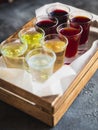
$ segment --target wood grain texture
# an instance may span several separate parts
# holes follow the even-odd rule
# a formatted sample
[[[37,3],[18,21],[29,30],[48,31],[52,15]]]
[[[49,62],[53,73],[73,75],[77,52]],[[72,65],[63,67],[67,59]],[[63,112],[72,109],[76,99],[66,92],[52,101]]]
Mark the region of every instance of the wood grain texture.
[[[24,112],[38,119],[51,126],[53,126],[53,124],[52,115],[51,115],[46,112],[45,112],[39,107],[35,105],[34,105],[30,102],[14,94],[9,92],[10,91],[7,91],[4,89],[0,87],[0,99],[5,102]]]

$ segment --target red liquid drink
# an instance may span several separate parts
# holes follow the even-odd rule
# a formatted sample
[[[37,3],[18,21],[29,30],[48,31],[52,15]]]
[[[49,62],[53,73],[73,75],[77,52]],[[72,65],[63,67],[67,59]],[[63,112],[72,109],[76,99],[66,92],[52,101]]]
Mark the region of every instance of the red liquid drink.
[[[53,10],[52,13],[51,11],[49,15],[53,17],[56,17],[58,20],[58,24],[64,23],[68,21],[68,12],[64,10],[58,9]]]
[[[58,33],[62,35],[67,37],[68,41],[68,45],[66,51],[65,56],[69,58],[74,57],[77,53],[79,43],[82,31],[82,27],[78,26],[77,28],[71,27],[70,25],[64,24],[60,24],[62,25],[59,25],[57,29]]]
[[[45,31],[45,35],[50,34],[56,33],[56,29],[58,22],[56,18],[51,18],[45,17],[47,18],[43,17],[41,18],[40,16],[40,21],[39,19],[36,23],[36,26],[41,28]]]
[[[83,30],[80,41],[79,45],[80,44],[81,45],[86,43],[88,40],[89,33],[90,27],[91,19],[85,16],[77,16],[73,17],[70,21],[72,27],[73,25],[73,27],[77,25],[77,24],[82,26]]]
[[[70,9],[69,7],[64,5],[65,4],[57,4],[50,6],[46,11],[48,15],[48,16],[55,17],[58,19],[58,25],[59,25],[68,21]]]

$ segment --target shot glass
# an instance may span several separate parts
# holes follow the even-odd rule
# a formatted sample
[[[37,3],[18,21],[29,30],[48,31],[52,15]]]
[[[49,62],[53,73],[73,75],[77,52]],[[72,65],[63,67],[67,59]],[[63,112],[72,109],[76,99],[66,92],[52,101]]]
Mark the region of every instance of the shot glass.
[[[40,27],[41,28],[45,31],[45,35],[56,33],[56,29],[58,24],[58,22],[57,18],[48,16],[46,16],[42,15],[44,16],[39,16],[36,18],[35,27]]]
[[[37,84],[35,83],[42,83],[46,81],[52,74],[53,73],[53,69],[56,58],[56,57],[55,53],[51,50],[44,48],[39,48],[32,50],[27,54],[25,58],[27,63],[29,67],[29,72],[31,73],[32,77],[32,81],[36,81],[33,83]]]
[[[30,50],[41,47],[43,42],[43,40],[45,33],[43,29],[42,31],[42,29],[38,27],[39,28],[31,27],[27,27],[29,28],[24,28],[19,31],[18,35],[22,43],[27,44],[28,48],[26,52],[26,55]]]
[[[21,42],[19,39],[13,38],[12,39],[6,40],[1,43],[1,52],[3,59],[5,63],[8,68],[17,68],[26,69],[27,65],[25,61],[24,54],[25,53],[27,49],[27,45],[22,43]]]
[[[80,43],[79,41],[79,46],[78,50],[82,51],[86,51],[87,49],[88,37],[89,35],[91,22],[93,17],[92,14],[86,11],[80,11],[76,12],[72,12],[70,16],[70,22],[71,26],[76,27],[74,26],[81,25],[83,29],[81,36]]]
[[[68,21],[69,17],[70,8],[67,6],[63,4],[57,4],[55,5],[49,6],[49,7],[46,11],[48,15],[48,16],[55,17],[58,19],[58,25],[64,23]]]
[[[71,27],[70,24],[64,23],[60,25],[57,27],[57,30],[59,34],[64,36],[67,37],[68,41],[68,45],[66,50],[65,57],[70,58],[75,57],[77,53],[78,49],[78,47],[80,40],[82,31],[82,27],[81,26],[77,26],[75,29],[75,27]]]
[[[56,59],[54,67],[54,72],[61,68],[64,64],[65,55],[67,44],[68,46],[68,42],[67,38],[58,34],[48,34],[50,35],[46,35],[44,39],[44,45],[43,46],[52,50],[55,52],[57,58]]]

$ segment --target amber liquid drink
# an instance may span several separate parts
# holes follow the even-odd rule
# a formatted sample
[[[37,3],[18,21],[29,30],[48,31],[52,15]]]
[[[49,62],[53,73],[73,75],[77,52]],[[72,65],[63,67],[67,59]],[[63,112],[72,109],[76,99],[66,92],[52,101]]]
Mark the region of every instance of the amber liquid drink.
[[[56,57],[55,67],[54,65],[54,71],[56,71],[62,67],[64,63],[65,53],[68,42],[67,43],[67,38],[61,37],[57,34],[53,34],[53,36],[51,33],[49,36],[48,34],[45,38],[45,42],[44,46],[54,51],[56,55],[57,59]]]

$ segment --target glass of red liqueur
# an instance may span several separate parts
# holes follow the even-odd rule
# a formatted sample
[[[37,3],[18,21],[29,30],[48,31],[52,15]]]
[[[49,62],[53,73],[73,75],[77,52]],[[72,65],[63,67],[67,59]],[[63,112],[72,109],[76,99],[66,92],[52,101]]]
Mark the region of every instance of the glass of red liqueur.
[[[48,15],[48,16],[55,17],[58,19],[58,25],[64,23],[68,21],[69,17],[70,8],[69,7],[64,5],[65,4],[55,4],[57,5],[53,5],[49,7],[46,11]]]
[[[93,17],[92,14],[88,13],[90,12],[84,11],[80,11],[76,12],[72,12],[70,16],[70,22],[71,26],[76,27],[74,26],[81,25],[83,29],[82,35],[81,33],[81,38],[79,44],[79,50],[82,51],[87,50],[87,44],[86,44],[88,40],[90,29],[91,22]]]
[[[77,53],[78,47],[80,40],[82,31],[82,27],[80,26],[75,27],[71,27],[71,25],[67,23],[62,23],[64,24],[60,24],[57,28],[57,31],[59,34],[64,36],[67,37],[68,41],[68,45],[66,50],[65,57],[70,58],[75,57]]]
[[[36,20],[35,27],[39,27],[43,29],[45,31],[45,35],[56,33],[56,29],[58,24],[58,22],[57,18],[48,16],[43,16],[45,15],[36,17]]]

